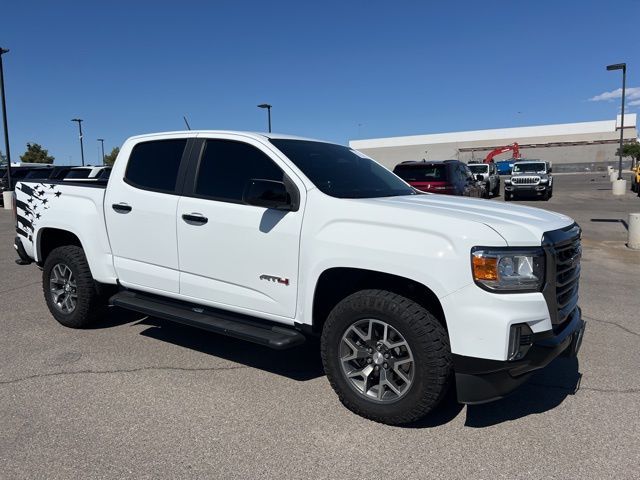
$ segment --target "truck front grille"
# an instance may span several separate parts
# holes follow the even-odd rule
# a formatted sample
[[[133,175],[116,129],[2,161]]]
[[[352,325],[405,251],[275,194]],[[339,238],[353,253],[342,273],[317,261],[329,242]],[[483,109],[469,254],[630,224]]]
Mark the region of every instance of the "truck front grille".
[[[582,251],[580,237],[581,231],[579,225],[575,224],[567,228],[544,233],[543,245],[547,254],[548,277],[543,293],[548,304],[553,326],[556,331],[562,329],[563,325],[577,307],[579,295],[580,262]]]
[[[510,179],[512,184],[523,185],[537,185],[540,181],[540,177],[536,176],[514,176]]]

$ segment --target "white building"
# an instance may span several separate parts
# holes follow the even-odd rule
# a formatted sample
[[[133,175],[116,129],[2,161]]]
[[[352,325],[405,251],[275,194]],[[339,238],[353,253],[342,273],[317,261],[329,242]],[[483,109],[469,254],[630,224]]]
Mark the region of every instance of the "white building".
[[[518,142],[522,158],[541,159],[553,162],[555,171],[604,170],[606,166],[617,161],[616,152],[619,144],[621,115],[615,120],[533,126],[407,136],[360,140],[353,140],[349,142],[350,147],[361,151],[390,168],[403,161],[425,159],[430,160],[458,159],[466,162],[472,159],[484,159],[489,151]],[[637,141],[636,114],[625,114],[624,129],[625,142]],[[510,158],[511,153],[505,153],[496,157],[496,161]],[[626,164],[631,161],[627,157]]]

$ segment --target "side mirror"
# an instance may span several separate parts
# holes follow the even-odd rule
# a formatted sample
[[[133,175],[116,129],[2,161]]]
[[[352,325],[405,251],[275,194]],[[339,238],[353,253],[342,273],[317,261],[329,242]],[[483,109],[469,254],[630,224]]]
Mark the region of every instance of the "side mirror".
[[[292,197],[288,191],[284,182],[260,179],[251,179],[246,183],[243,195],[243,202],[250,205],[273,209],[288,211],[296,211],[298,208],[298,204],[292,200]]]
[[[477,175],[476,176],[476,180],[480,182],[484,181],[484,175],[480,174],[479,174]]]

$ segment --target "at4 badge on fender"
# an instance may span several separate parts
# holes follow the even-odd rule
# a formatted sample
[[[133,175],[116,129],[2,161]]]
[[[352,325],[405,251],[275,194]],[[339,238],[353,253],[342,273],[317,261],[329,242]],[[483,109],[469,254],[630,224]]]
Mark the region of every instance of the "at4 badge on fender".
[[[289,286],[290,283],[288,278],[284,278],[270,275],[262,274],[259,278],[262,280],[264,280]]]

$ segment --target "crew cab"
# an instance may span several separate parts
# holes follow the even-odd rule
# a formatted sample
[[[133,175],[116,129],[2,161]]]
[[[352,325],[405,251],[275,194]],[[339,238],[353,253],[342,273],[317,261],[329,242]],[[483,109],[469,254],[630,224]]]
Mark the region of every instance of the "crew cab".
[[[18,183],[16,190],[17,235],[14,243],[21,265],[34,262],[42,269],[44,299],[53,317],[65,327],[90,328],[111,305],[275,348],[314,348],[304,339],[319,335],[321,355],[327,377],[345,407],[365,417],[392,425],[414,422],[436,407],[454,382],[460,403],[479,403],[502,398],[560,354],[577,355],[585,325],[578,304],[581,247],[579,226],[568,216],[522,206],[491,203],[484,200],[421,193],[364,154],[341,145],[275,134],[216,131],[187,131],[130,137],[122,146],[107,184],[55,180]]]
[[[488,163],[469,163],[468,166],[469,169],[477,180],[485,184],[485,197],[489,198],[492,196],[498,196],[500,193],[500,178],[494,162]]]
[[[518,161],[514,164],[511,177],[505,180],[505,202],[520,197],[537,197],[546,200],[551,199],[553,192],[553,179],[549,163],[539,160],[527,160],[525,161]]]

